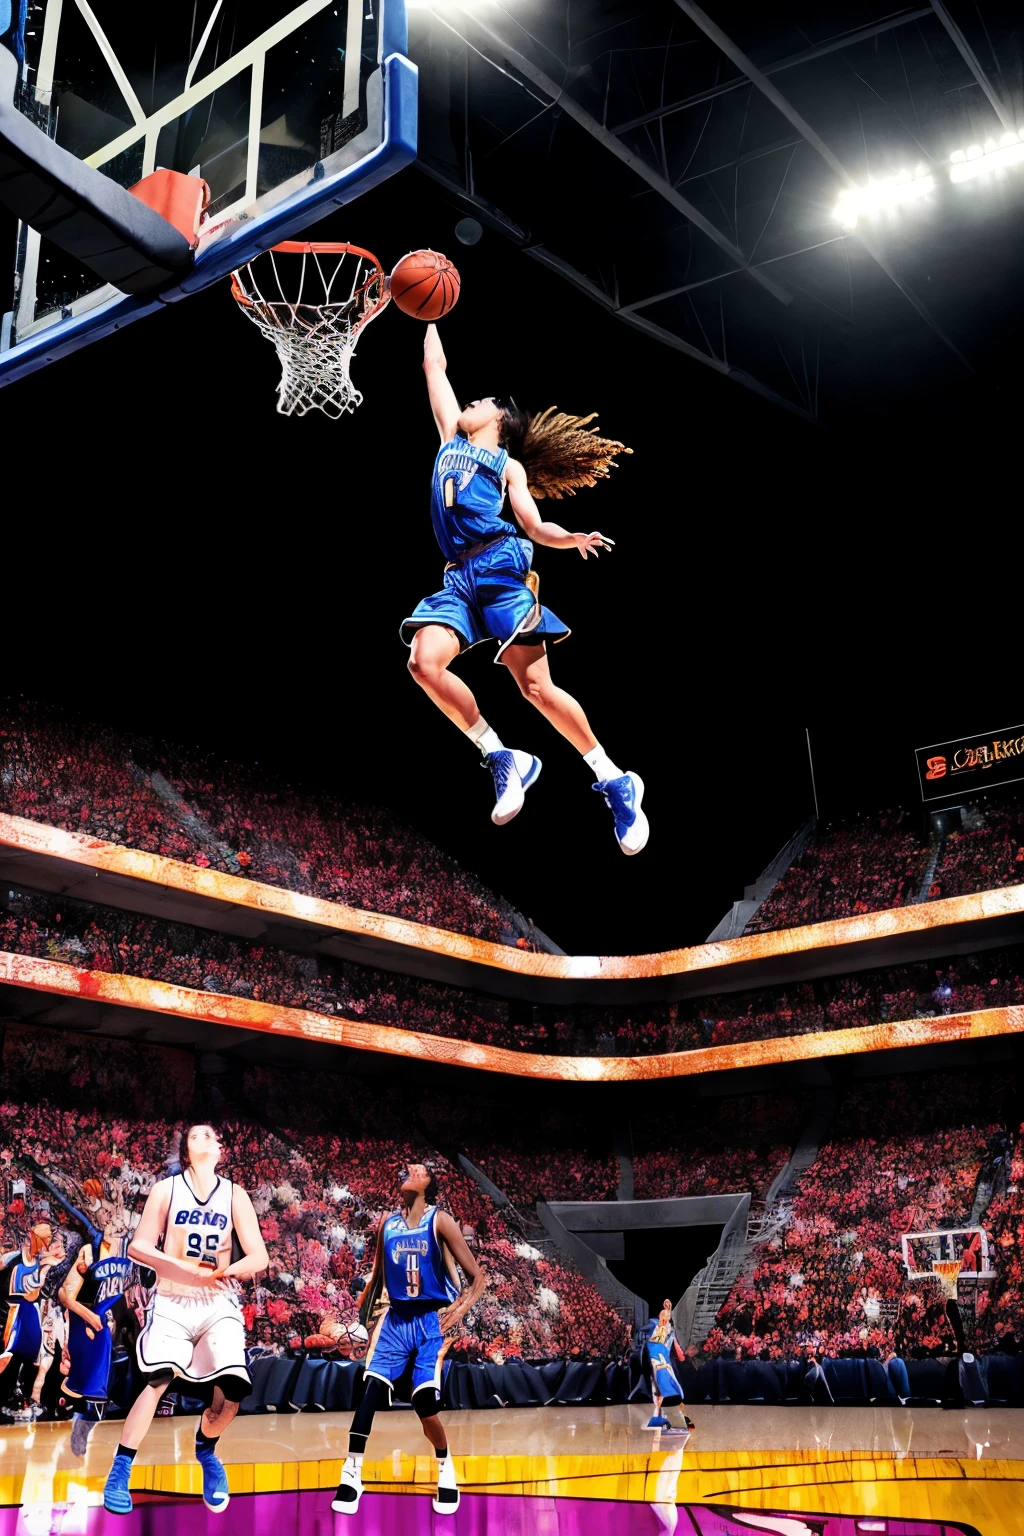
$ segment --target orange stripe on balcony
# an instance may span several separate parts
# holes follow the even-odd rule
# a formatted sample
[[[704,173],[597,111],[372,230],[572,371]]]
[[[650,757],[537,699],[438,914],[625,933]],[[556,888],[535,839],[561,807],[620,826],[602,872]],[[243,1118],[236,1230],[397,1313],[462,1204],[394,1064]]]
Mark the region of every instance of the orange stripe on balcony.
[[[1024,884],[910,906],[650,954],[629,956],[566,956],[534,953],[440,928],[337,903],[64,830],[0,812],[0,845],[67,861],[104,872],[274,916],[417,949],[511,973],[553,980],[637,980],[672,976],[914,934],[953,925],[1024,914]]]
[[[630,1057],[572,1057],[523,1052],[356,1020],[325,1016],[310,1011],[217,994],[141,977],[86,970],[39,958],[0,950],[0,983],[248,1030],[506,1074],[567,1081],[610,1081],[647,1080],[955,1041],[976,1040],[1024,1032],[1024,1007],[1009,1007],[712,1047],[682,1052]]]

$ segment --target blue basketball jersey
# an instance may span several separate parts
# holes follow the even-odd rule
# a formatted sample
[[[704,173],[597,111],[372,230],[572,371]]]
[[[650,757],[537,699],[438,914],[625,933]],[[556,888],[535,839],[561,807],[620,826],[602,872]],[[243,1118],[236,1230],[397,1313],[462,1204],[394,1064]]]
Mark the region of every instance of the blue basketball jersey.
[[[446,559],[452,562],[472,546],[511,531],[508,522],[502,518],[505,490],[505,470],[509,454],[503,449],[493,452],[474,445],[464,438],[456,438],[442,445],[436,459],[432,484],[431,515],[435,535]]]
[[[666,1341],[658,1341],[653,1338],[648,1342],[648,1350],[653,1366],[657,1369],[663,1366],[671,1366],[674,1334],[670,1334]]]
[[[42,1288],[41,1253],[26,1263],[22,1250],[18,1249],[2,1256],[2,1263],[8,1278],[7,1295],[10,1300],[36,1301]]]
[[[133,1263],[129,1258],[111,1253],[104,1255],[100,1249],[101,1256],[90,1263],[76,1299],[83,1305],[101,1316],[112,1307],[123,1294]]]
[[[384,1282],[390,1303],[424,1310],[446,1306],[456,1298],[457,1293],[446,1271],[440,1243],[433,1228],[437,1209],[428,1205],[419,1224],[413,1228],[408,1228],[402,1213],[396,1213],[386,1219],[382,1230]]]

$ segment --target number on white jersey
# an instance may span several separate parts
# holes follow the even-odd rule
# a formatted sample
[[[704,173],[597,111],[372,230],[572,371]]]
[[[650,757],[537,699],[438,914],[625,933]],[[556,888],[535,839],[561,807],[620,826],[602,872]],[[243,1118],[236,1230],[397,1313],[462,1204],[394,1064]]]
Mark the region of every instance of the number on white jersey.
[[[198,1261],[204,1256],[204,1235],[197,1231],[189,1231],[187,1238],[187,1257]],[[216,1258],[221,1239],[219,1233],[215,1232],[205,1233],[205,1252],[208,1258]]]

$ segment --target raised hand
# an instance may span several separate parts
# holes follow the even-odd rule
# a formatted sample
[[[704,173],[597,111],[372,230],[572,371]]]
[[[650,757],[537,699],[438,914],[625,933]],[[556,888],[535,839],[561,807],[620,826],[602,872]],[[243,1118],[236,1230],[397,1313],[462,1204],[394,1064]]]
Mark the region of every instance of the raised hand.
[[[599,550],[610,551],[614,546],[614,541],[596,531],[588,534],[580,533],[573,534],[572,539],[584,559],[591,555],[597,560]]]

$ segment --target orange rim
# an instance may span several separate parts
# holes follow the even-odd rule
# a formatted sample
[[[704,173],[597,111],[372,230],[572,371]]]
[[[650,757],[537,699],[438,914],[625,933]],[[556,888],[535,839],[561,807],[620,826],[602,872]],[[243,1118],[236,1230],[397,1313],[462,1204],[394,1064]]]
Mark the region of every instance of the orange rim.
[[[375,269],[367,280],[356,290],[356,294],[365,294],[376,282],[386,282],[386,275],[378,258],[367,249],[345,242],[282,241],[268,249],[273,252],[298,255],[311,254],[353,254],[371,263]],[[236,272],[231,272],[231,290],[233,298],[240,304],[253,308],[252,302],[239,285]],[[385,288],[378,303],[351,328],[354,335],[391,296]]]

